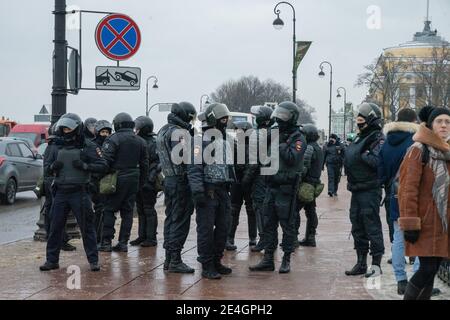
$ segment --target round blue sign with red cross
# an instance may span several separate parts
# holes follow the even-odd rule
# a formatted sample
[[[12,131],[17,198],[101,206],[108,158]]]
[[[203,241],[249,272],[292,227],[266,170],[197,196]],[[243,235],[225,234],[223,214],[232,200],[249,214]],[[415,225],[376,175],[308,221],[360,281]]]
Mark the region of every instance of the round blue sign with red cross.
[[[95,37],[98,48],[108,59],[119,61],[126,60],[133,56],[138,50],[140,46],[141,38],[140,30],[135,22],[128,16],[121,14],[111,14],[101,20],[96,29]]]

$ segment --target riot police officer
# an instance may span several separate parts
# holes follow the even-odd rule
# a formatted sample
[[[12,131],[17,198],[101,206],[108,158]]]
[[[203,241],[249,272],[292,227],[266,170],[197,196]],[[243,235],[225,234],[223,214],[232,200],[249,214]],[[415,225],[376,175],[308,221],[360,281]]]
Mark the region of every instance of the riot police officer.
[[[304,169],[302,173],[302,182],[310,184],[316,189],[321,183],[321,175],[324,157],[323,151],[317,142],[319,139],[319,133],[317,127],[312,124],[305,124],[302,130],[305,135],[307,143],[307,148],[304,157]],[[318,224],[318,219],[316,211],[316,201],[315,199],[312,202],[306,203],[299,202],[299,208],[300,210],[304,208],[307,220],[305,238],[299,242],[300,246],[316,247],[316,242],[315,237]],[[300,225],[300,214],[297,215],[296,230],[298,230]]]
[[[85,138],[90,140],[94,140],[96,136],[96,129],[95,131],[97,120],[94,118],[87,118],[84,122],[84,134]]]
[[[279,135],[279,168],[276,174],[266,177],[266,199],[264,205],[264,209],[268,214],[264,229],[267,238],[265,241],[265,251],[263,260],[257,265],[249,267],[251,271],[274,271],[274,252],[277,247],[278,241],[278,235],[277,230],[280,223],[283,233],[282,248],[284,252],[282,263],[279,272],[284,273],[290,272],[290,258],[291,254],[294,250],[294,242],[296,241],[295,220],[295,212],[297,208],[297,192],[301,179],[301,175],[303,168],[303,160],[306,147],[306,141],[298,125],[299,115],[300,115],[298,106],[292,102],[283,102],[277,106],[272,115],[278,125]]]
[[[166,255],[164,266],[164,270],[175,273],[193,273],[195,270],[184,263],[181,258],[181,253],[189,232],[191,216],[194,209],[187,177],[187,164],[182,162],[176,164],[172,159],[172,150],[180,144],[185,145],[187,141],[193,136],[194,132],[192,124],[196,117],[196,111],[194,106],[188,102],[182,102],[172,105],[171,112],[168,116],[168,123],[160,129],[156,140],[158,153],[161,166],[164,177],[165,211],[166,218],[164,224],[164,247]],[[181,135],[176,138],[175,135],[182,132],[186,132],[187,137]]]
[[[98,174],[93,174],[92,179],[90,191],[91,191],[92,201],[94,205],[94,223],[97,235],[97,242],[100,243],[102,238],[103,226],[103,212],[105,204],[106,199],[105,195],[100,194],[99,187],[99,182],[102,176]],[[101,150],[103,144],[107,137],[111,135],[113,130],[112,125],[109,121],[105,120],[98,120],[95,125],[95,137],[94,141]]]
[[[379,214],[381,198],[381,186],[378,180],[377,172],[379,159],[379,155],[384,139],[381,129],[382,123],[382,117],[380,108],[376,104],[370,103],[363,103],[358,108],[358,114],[356,121],[359,129],[359,133],[353,143],[347,147],[345,158],[345,168],[348,181],[348,190],[352,192],[350,212],[350,218],[352,225],[352,233],[354,240],[354,245],[357,255],[357,263],[351,270],[344,272],[348,275],[356,275],[365,274],[367,278],[376,272],[375,268],[367,271],[367,256],[369,249],[372,256],[372,267],[377,266],[379,269],[384,249],[382,227]]]
[[[50,233],[47,244],[47,256],[46,263],[40,267],[40,271],[47,271],[59,268],[59,256],[67,214],[71,210],[76,217],[82,236],[84,248],[92,271],[99,271],[96,237],[93,221],[92,205],[88,191],[88,187],[91,172],[104,172],[105,165],[100,153],[95,144],[83,136],[83,124],[78,115],[69,113],[62,116],[57,125],[60,134],[64,141],[64,145],[58,151],[57,158],[50,166],[50,171],[55,175],[54,184],[54,195],[52,207]]]
[[[159,158],[156,151],[156,140],[153,131],[154,124],[150,117],[142,116],[135,119],[135,128],[136,134],[145,140],[149,157],[149,173],[147,178],[145,179],[144,184],[137,194],[136,201],[138,216],[138,238],[130,242],[131,245],[140,245],[143,247],[151,247],[157,245],[157,237],[156,239],[158,221],[155,206],[157,198],[157,193],[155,184],[157,176],[161,170],[159,163]]]
[[[148,176],[148,156],[146,142],[140,137],[135,135],[133,131],[135,124],[131,116],[126,113],[120,113],[114,118],[113,123],[115,133],[106,139],[102,149],[103,155],[108,164],[109,170],[117,172],[117,178],[116,193],[106,196],[103,221],[104,225],[103,230],[102,241],[98,250],[108,252],[112,250],[120,252],[128,252],[128,246],[133,220],[133,210],[138,190],[144,185],[145,180]],[[114,213],[120,210],[121,224],[117,246],[111,247],[111,243],[115,233],[114,227],[116,218]]]
[[[328,194],[330,197],[337,196],[338,187],[340,182],[341,176],[341,172],[343,164],[344,158],[344,147],[341,143],[339,137],[335,134],[331,134],[328,144],[325,146],[324,151],[325,160],[324,163],[327,167],[328,181]]]
[[[250,153],[257,152],[251,156],[256,160],[257,164],[249,164],[246,169],[242,181],[242,187],[244,190],[249,189],[251,190],[251,196],[256,217],[257,227],[259,235],[259,240],[256,246],[249,249],[253,252],[261,252],[264,248],[264,224],[265,218],[263,212],[263,206],[265,198],[265,189],[266,191],[265,177],[261,175],[260,169],[262,164],[258,156],[260,144],[265,140],[266,142],[266,148],[270,143],[270,129],[274,123],[274,120],[271,116],[273,112],[273,109],[267,106],[253,106],[250,111],[255,117],[256,129],[255,134],[252,135],[250,143],[256,145],[257,149],[249,149]]]
[[[235,234],[239,223],[239,219],[241,208],[245,201],[248,224],[249,244],[251,247],[256,245],[257,231],[257,225],[255,213],[253,207],[251,196],[251,188],[243,188],[242,181],[246,170],[249,165],[249,136],[245,133],[253,128],[251,123],[244,121],[232,123],[236,131],[236,143],[238,144],[235,148],[236,151],[243,149],[245,152],[244,163],[238,163],[238,153],[235,154],[235,160],[236,164],[235,166],[236,182],[231,185],[231,221],[226,246],[226,250],[233,251],[237,249],[237,247],[234,243]],[[244,148],[241,149],[242,144]]]
[[[45,199],[43,207],[44,213],[45,228],[47,237],[47,240],[50,234],[51,216],[51,209],[53,201],[52,189],[51,188],[54,180],[54,176],[50,169],[51,164],[56,160],[59,150],[63,144],[63,140],[58,134],[56,123],[48,129],[49,138],[48,136],[48,145],[45,151],[43,156],[44,160],[43,162],[44,172],[43,176],[44,178],[44,187]],[[70,239],[68,234],[66,228],[64,228],[63,239],[63,244],[60,250],[67,251],[75,251],[76,247],[70,244],[69,241]]]
[[[197,235],[198,260],[202,265],[202,276],[208,279],[220,279],[222,275],[230,274],[232,269],[223,265],[221,261],[225,247],[230,220],[230,198],[229,191],[231,184],[236,181],[232,156],[233,150],[233,138],[225,136],[230,114],[226,104],[214,103],[207,107],[204,113],[207,126],[203,128],[203,132],[193,145],[194,162],[188,166],[188,177],[196,209]]]

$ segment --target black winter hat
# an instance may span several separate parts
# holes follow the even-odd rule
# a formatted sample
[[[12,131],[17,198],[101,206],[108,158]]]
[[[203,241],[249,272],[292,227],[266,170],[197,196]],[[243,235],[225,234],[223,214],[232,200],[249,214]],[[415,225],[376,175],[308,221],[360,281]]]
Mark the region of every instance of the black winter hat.
[[[438,108],[434,108],[434,109],[429,116],[427,124],[427,127],[431,129],[434,121],[438,116],[442,115],[446,115],[450,116],[450,110],[446,108],[442,108],[440,107]]]
[[[436,107],[430,106],[424,106],[420,111],[418,115],[421,123],[423,122],[428,123],[428,120],[430,115],[435,108]]]
[[[335,134],[331,134],[330,137],[331,138],[337,140],[338,138],[339,137]]]

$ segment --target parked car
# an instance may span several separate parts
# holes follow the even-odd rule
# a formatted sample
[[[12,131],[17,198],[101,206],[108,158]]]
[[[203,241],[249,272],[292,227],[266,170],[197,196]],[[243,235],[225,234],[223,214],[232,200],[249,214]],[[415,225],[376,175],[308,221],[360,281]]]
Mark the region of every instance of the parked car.
[[[4,203],[10,205],[15,202],[17,192],[30,191],[34,189],[38,180],[43,175],[43,160],[42,156],[38,154],[34,154],[24,141],[18,139],[6,138],[0,138],[0,200]]]
[[[35,147],[38,147],[40,144],[45,143],[48,138],[48,132],[49,124],[18,124],[13,128],[8,136],[9,137],[26,138],[30,140],[34,143]]]
[[[39,153],[38,149],[30,139],[26,138],[12,137],[8,137],[11,139],[13,139],[17,141],[21,141],[26,143],[27,145],[31,150],[34,154],[38,154]]]

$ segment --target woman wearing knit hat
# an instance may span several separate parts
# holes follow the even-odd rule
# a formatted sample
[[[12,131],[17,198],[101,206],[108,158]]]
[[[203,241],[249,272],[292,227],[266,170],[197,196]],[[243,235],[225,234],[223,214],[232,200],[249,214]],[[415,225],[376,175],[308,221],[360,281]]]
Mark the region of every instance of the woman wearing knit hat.
[[[426,127],[422,125],[413,138],[415,142],[411,147],[405,157],[400,169],[400,178],[399,197],[400,215],[399,224],[404,233],[406,244],[406,256],[418,256],[420,261],[420,267],[408,283],[404,298],[406,300],[425,300],[430,299],[435,277],[443,258],[450,258],[450,241],[448,227],[450,216],[450,208],[449,204],[450,194],[449,190],[450,182],[450,146],[447,142],[450,132],[450,109],[436,108],[429,114]],[[424,157],[424,153],[430,156]]]

